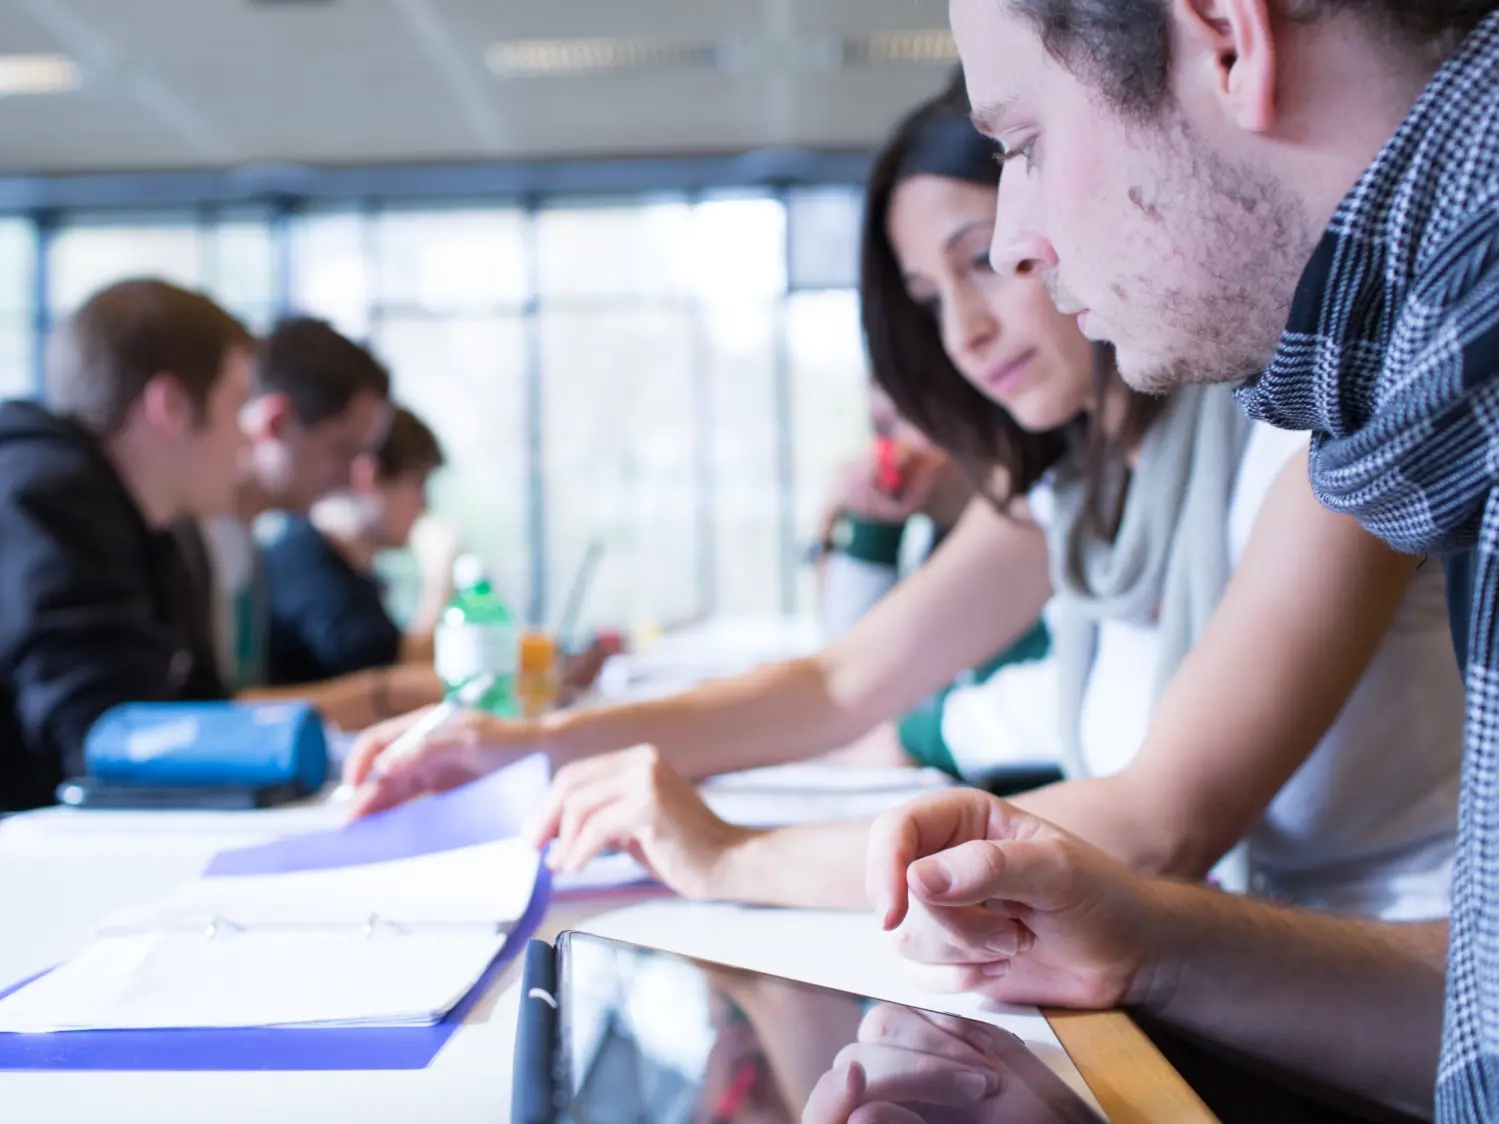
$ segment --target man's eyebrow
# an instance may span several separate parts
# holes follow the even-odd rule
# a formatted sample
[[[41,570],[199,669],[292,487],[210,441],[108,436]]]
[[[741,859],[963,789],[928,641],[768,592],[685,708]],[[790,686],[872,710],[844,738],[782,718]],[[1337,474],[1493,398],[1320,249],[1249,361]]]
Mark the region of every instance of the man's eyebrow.
[[[1010,101],[1002,100],[985,103],[975,108],[972,114],[972,120],[976,129],[987,136],[995,137],[1002,128],[1005,118],[1011,113],[1013,106]]]

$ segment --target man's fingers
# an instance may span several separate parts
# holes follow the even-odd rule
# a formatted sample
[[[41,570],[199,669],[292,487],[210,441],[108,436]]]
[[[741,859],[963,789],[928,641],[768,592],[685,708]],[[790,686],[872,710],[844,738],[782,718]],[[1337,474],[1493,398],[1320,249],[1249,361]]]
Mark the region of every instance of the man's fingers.
[[[923,987],[936,992],[950,994],[973,990],[995,982],[1009,975],[1013,962],[1030,948],[1035,939],[1028,930],[1011,921],[1003,930],[990,930],[994,943],[986,947],[979,943],[961,944],[936,926],[927,931],[915,934],[908,928],[910,921],[908,917],[907,925],[891,936],[892,942],[906,967],[907,975],[920,982]]]
[[[973,789],[954,789],[924,796],[878,817],[871,826],[866,866],[866,889],[871,905],[886,929],[894,929],[904,918],[908,903],[908,867],[916,860],[969,840],[985,838],[993,797]]]
[[[1009,1002],[1008,995],[1000,993],[1000,989],[1008,989],[1012,965],[1008,959],[981,965],[932,965],[911,961],[902,961],[902,971],[906,978],[924,990],[939,994],[958,995],[972,993],[979,993]]]
[[[1065,896],[1069,867],[1066,852],[1059,841],[1048,837],[1016,840],[970,840],[915,861],[908,866],[907,881],[911,894],[922,901],[946,907],[979,905],[993,899],[1007,899],[1034,908],[1047,908]]]
[[[897,953],[907,960],[934,965],[981,965],[1010,960],[1028,951],[1034,942],[1034,937],[1022,923],[1006,918],[983,924],[976,923],[966,927],[966,932],[956,933],[939,922],[912,925],[912,919],[919,914],[913,909],[903,926],[890,937]]]
[[[980,906],[958,907],[931,906],[916,898],[912,903],[905,920],[892,938],[895,948],[908,959],[935,964],[985,963],[996,959],[1013,957],[1028,950],[1035,939],[1028,927],[1008,910]]]

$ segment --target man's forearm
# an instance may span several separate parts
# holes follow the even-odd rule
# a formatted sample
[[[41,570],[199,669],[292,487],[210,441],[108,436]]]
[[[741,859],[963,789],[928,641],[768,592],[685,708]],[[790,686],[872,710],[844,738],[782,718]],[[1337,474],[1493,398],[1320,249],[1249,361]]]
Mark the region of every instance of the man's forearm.
[[[1163,883],[1158,888],[1160,907],[1145,937],[1158,954],[1137,999],[1138,1005],[1175,1026],[1289,1070],[1412,1113],[1430,1116],[1441,1033],[1447,934],[1447,923],[1395,924],[1343,918],[1278,907],[1185,884]]]

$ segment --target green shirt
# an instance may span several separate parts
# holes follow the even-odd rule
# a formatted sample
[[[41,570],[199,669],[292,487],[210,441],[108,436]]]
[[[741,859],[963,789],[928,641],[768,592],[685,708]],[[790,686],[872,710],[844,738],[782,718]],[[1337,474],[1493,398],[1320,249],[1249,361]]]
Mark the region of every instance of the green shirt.
[[[978,667],[962,674],[951,684],[915,707],[897,722],[897,731],[903,750],[916,764],[936,768],[961,779],[961,774],[942,734],[944,709],[949,696],[957,688],[985,682],[1003,667],[1043,659],[1050,651],[1050,638],[1044,622],[1038,621],[1030,631],[1009,647]]]

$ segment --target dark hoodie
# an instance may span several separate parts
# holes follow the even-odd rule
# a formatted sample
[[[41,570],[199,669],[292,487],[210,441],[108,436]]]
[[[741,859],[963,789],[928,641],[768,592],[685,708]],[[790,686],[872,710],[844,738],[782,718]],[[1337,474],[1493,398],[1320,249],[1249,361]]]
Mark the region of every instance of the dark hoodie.
[[[220,698],[224,693],[215,666],[207,621],[201,619],[186,563],[170,537],[153,531],[95,439],[75,424],[26,401],[0,404],[0,811],[24,809],[54,802],[54,790],[64,777],[81,773],[84,736],[103,712],[123,702]]]

